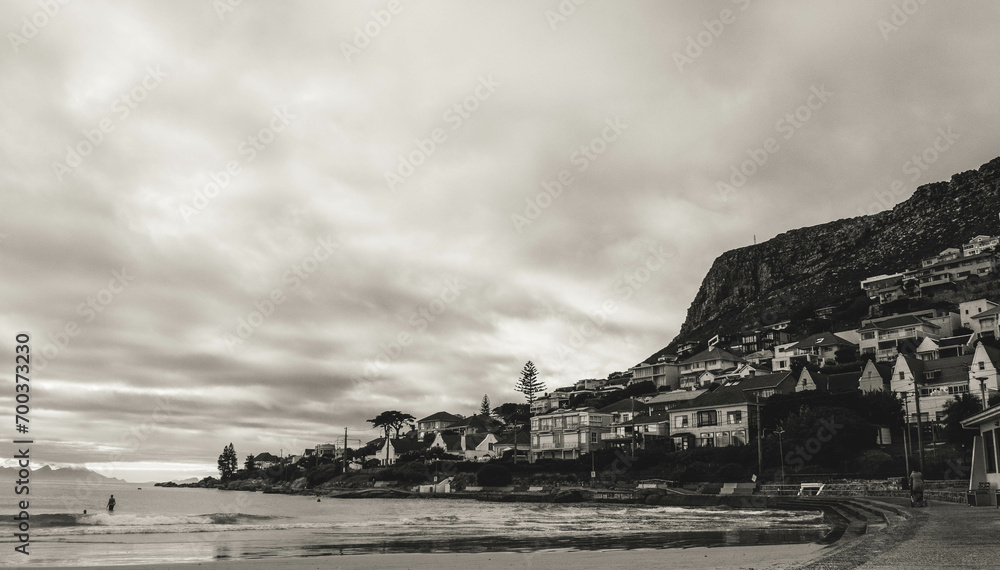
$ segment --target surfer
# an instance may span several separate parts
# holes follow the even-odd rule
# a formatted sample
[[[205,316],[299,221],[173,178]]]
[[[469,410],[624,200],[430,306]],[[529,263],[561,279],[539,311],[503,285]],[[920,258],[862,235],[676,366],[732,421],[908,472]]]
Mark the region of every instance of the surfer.
[[[113,512],[116,504],[113,494],[112,494],[109,499],[107,506],[109,512]]]

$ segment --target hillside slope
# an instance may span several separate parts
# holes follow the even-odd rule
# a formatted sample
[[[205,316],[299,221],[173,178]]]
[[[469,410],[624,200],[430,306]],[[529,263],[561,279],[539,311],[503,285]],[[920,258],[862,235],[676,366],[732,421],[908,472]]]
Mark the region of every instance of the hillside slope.
[[[849,304],[861,294],[859,281],[873,275],[902,271],[919,265],[920,259],[937,253],[947,247],[956,247],[978,234],[997,235],[1000,231],[998,216],[1000,209],[1000,161],[1000,157],[975,170],[954,175],[950,181],[920,186],[908,200],[877,214],[842,220],[786,232],[760,244],[729,251],[718,257],[704,279],[678,335],[669,346],[650,357],[649,361],[681,342],[706,339],[719,331],[731,331],[771,324],[811,309]]]

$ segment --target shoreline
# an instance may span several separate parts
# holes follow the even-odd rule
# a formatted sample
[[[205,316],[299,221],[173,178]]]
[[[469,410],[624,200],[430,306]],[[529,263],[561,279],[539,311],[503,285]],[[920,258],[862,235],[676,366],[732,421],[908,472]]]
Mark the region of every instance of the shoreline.
[[[255,559],[216,560],[204,562],[172,563],[157,563],[138,565],[110,566],[122,570],[190,570],[203,567],[215,570],[256,569],[297,570],[335,568],[357,570],[376,568],[389,570],[420,569],[458,570],[466,568],[489,569],[518,568],[603,568],[626,564],[642,567],[661,567],[665,564],[693,570],[720,568],[790,569],[808,563],[817,558],[828,546],[812,543],[760,546],[732,546],[591,551],[570,551],[550,550],[526,553],[513,552],[459,553],[371,554]],[[40,570],[61,570],[94,568],[97,566],[72,566],[56,567],[36,566]]]

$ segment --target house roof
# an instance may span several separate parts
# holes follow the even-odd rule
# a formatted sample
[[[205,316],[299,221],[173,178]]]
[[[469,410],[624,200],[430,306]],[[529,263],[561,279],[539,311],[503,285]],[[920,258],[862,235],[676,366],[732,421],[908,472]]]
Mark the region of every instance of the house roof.
[[[465,436],[466,440],[466,449],[474,449],[485,440],[488,434],[471,434]]]
[[[423,449],[427,447],[426,445],[419,441],[409,438],[391,438],[390,440],[393,448],[396,454],[400,454],[415,450]],[[380,450],[384,449],[385,437],[370,441],[367,445],[374,445],[375,449]]]
[[[632,420],[627,422],[623,422],[617,425],[627,426],[630,425],[645,425],[650,424],[665,423],[669,422],[669,415],[664,413],[653,415],[644,415],[638,416]]]
[[[800,341],[791,347],[795,349],[801,349],[818,346],[822,347],[833,346],[849,346],[856,347],[856,344],[837,335],[831,332],[825,332],[812,335]]]
[[[986,317],[991,317],[1000,314],[1000,306],[998,306],[983,312],[979,313],[975,315],[971,315],[970,318],[977,320]]]
[[[940,329],[941,327],[922,318],[911,315],[904,315],[902,316],[893,317],[877,322],[870,322],[863,325],[858,331],[877,330],[885,330],[897,328],[905,326],[916,325],[926,325],[931,327]]]
[[[274,455],[268,452],[263,452],[254,457],[255,461],[280,461],[280,457]]]
[[[456,422],[462,420],[462,418],[444,411],[441,411],[419,420],[417,421],[419,422],[446,421],[452,421]]]
[[[930,360],[921,360],[909,355],[902,355],[907,365],[919,384],[924,385],[951,384],[968,382],[968,373],[975,355],[967,355]],[[933,379],[929,379],[925,376],[929,372],[937,372]]]
[[[861,371],[832,374],[811,373],[814,381],[818,389],[834,393],[841,392],[848,392],[858,390],[860,386]]]
[[[700,362],[705,362],[713,360],[726,360],[736,362],[743,362],[742,359],[728,352],[717,347],[713,347],[713,348],[703,351],[683,361],[683,364],[688,364]]]
[[[784,382],[790,379],[794,379],[792,371],[785,371],[776,373],[761,375],[757,375],[745,378],[734,385],[743,390],[760,390],[770,388],[775,388]]]
[[[652,405],[667,402],[674,402],[686,400],[691,400],[706,392],[706,390],[703,389],[699,390],[674,390],[660,393],[648,400],[646,403]]]
[[[640,401],[633,399],[627,398],[614,403],[613,403],[598,410],[599,412],[608,414],[622,412],[630,412],[633,410],[638,413],[646,411],[648,409],[648,405]]]
[[[748,403],[752,400],[749,395],[745,392],[737,385],[728,385],[718,388],[711,392],[706,392],[694,399],[684,403],[674,409],[674,411],[731,405]]]
[[[985,344],[980,344],[985,351],[988,357],[991,361],[995,368],[1000,368],[1000,349],[989,346]]]
[[[944,338],[937,341],[938,347],[957,346],[964,345],[968,344],[970,339],[973,335],[959,335],[961,336],[956,336]]]
[[[439,436],[445,444],[447,451],[452,451],[461,450],[461,440],[462,436],[458,434],[448,433],[440,433]]]

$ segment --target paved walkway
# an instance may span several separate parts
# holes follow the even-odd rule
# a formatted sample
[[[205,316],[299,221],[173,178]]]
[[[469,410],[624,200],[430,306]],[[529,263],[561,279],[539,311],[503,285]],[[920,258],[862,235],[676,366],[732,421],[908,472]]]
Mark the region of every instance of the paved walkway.
[[[975,508],[959,504],[932,501],[930,507],[919,509],[904,508],[915,515],[912,519],[881,532],[868,535],[809,564],[806,568],[825,569],[861,568],[866,570],[889,569],[1000,568],[1000,509],[984,507]]]

